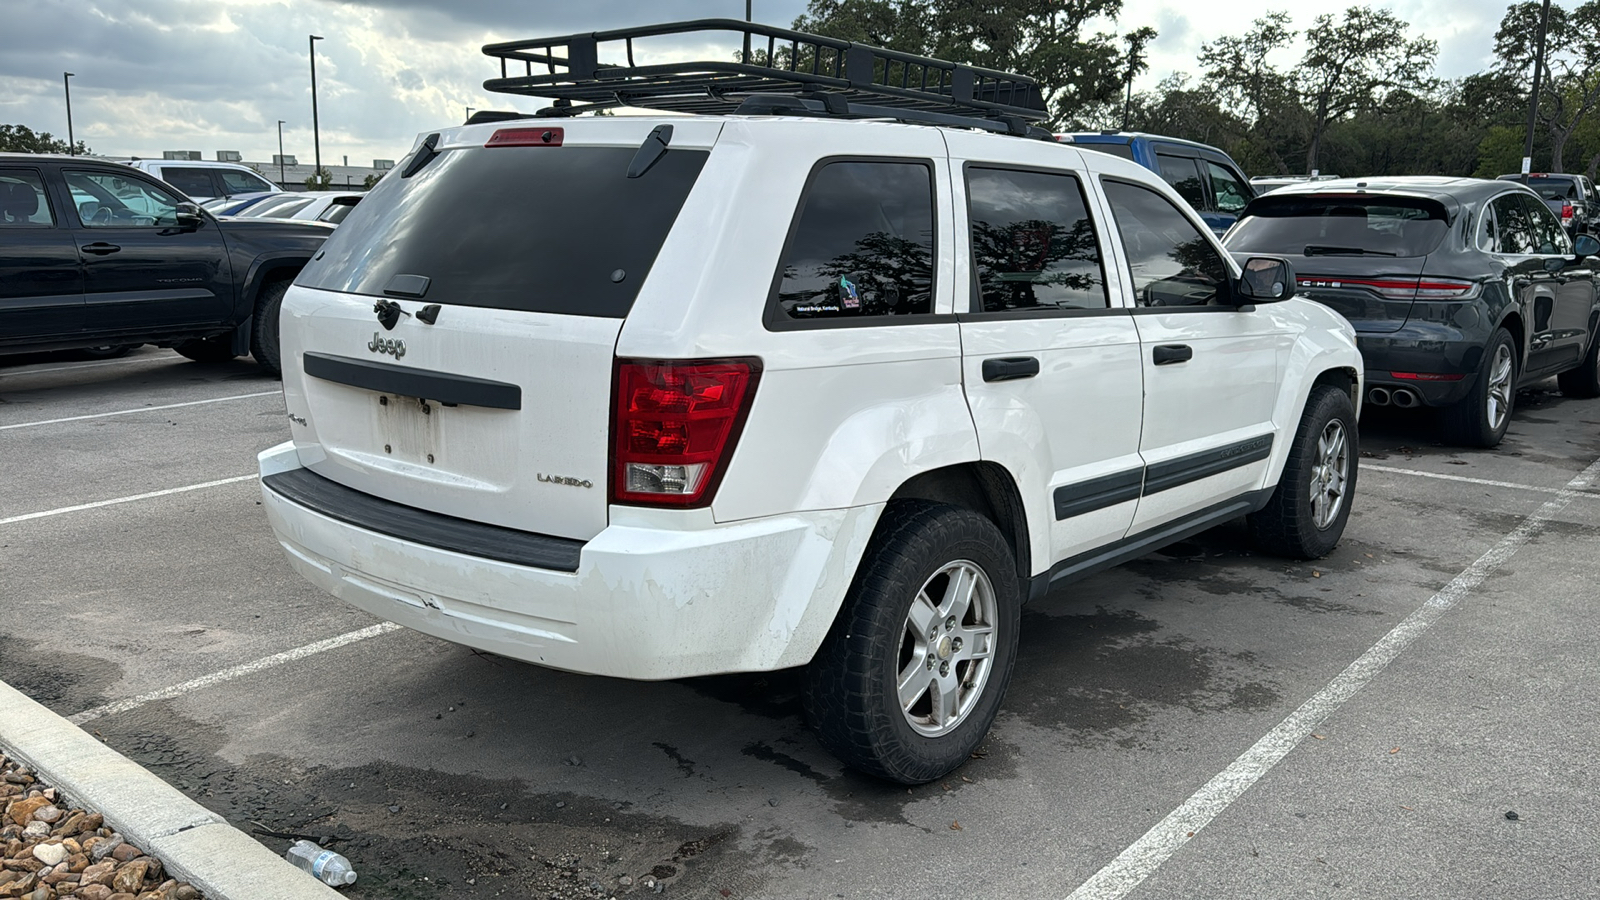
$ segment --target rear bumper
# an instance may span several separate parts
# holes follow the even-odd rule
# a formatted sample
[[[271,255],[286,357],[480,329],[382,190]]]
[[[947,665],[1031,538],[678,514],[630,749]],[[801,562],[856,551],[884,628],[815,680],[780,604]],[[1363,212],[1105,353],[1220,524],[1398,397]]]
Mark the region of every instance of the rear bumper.
[[[612,524],[581,547],[576,571],[568,572],[485,558],[372,531],[316,511],[273,490],[263,482],[263,501],[270,523],[294,568],[314,584],[370,614],[439,638],[543,666],[583,673],[647,680],[784,668],[808,663],[832,623],[882,506],[795,514],[685,530]],[[302,468],[291,443],[262,452],[259,461],[263,478]]]
[[[1458,323],[1442,323],[1410,319],[1399,331],[1383,333],[1357,332],[1357,341],[1365,366],[1365,389],[1370,396],[1374,389],[1408,389],[1427,406],[1448,406],[1466,397],[1472,389],[1485,346],[1492,330],[1483,328],[1487,317],[1474,313],[1465,329]],[[1454,381],[1432,381],[1394,377],[1394,372],[1462,377]]]

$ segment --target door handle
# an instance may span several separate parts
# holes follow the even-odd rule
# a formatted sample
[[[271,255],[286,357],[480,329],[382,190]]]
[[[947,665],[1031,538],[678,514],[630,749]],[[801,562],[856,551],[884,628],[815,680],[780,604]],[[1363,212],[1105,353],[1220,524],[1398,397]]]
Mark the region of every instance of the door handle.
[[[119,245],[116,245],[105,242],[96,242],[81,246],[84,252],[96,255],[106,255],[118,252],[122,249]]]
[[[1040,372],[1040,362],[1034,357],[1012,357],[1008,358],[994,358],[983,360],[982,374],[984,382],[996,382],[1035,377]]]
[[[1164,345],[1156,346],[1153,350],[1153,364],[1159,366],[1185,362],[1193,358],[1193,351],[1189,345]]]

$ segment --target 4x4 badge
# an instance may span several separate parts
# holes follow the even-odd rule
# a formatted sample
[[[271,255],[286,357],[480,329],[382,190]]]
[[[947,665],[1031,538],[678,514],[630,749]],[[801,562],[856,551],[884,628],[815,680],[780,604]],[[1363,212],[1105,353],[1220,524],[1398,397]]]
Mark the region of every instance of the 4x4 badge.
[[[375,332],[372,340],[368,343],[367,348],[374,353],[392,355],[397,359],[403,357],[406,352],[406,346],[404,340],[390,339],[383,339],[379,333]]]

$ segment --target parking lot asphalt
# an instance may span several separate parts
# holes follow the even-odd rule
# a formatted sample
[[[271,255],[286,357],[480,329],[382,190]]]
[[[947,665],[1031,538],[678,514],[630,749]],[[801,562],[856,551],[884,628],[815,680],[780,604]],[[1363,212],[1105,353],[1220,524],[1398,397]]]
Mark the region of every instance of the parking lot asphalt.
[[[541,670],[377,623],[314,589],[290,570],[259,509],[253,454],[288,437],[278,386],[247,362],[205,367],[148,347],[121,361],[0,360],[0,678],[68,717],[241,828],[330,836],[362,875],[349,897],[605,897],[654,892],[691,897],[1475,897],[1600,895],[1597,859],[1600,717],[1595,571],[1600,552],[1600,401],[1566,400],[1548,383],[1522,393],[1508,439],[1493,452],[1439,447],[1430,417],[1392,412],[1363,420],[1362,467],[1346,539],[1328,560],[1295,563],[1252,553],[1241,524],[1229,525],[1054,593],[1025,610],[1020,660],[1003,712],[979,756],[944,782],[907,790],[845,772],[803,726],[792,672],[641,684]]]

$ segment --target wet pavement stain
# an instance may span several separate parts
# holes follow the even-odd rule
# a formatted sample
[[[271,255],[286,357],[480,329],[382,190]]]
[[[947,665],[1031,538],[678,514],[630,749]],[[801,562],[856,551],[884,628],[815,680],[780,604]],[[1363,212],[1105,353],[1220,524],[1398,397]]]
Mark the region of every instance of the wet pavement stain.
[[[1181,637],[1157,638],[1161,625],[1134,612],[1110,612],[1102,608],[1091,614],[1053,616],[1033,611],[1023,614],[1023,639],[1013,688],[1008,694],[1007,709],[1035,725],[1074,735],[1078,742],[1086,744],[1126,738],[1128,732],[1141,726],[1158,707],[1178,707],[1201,713],[1269,708],[1280,699],[1280,692],[1268,681],[1251,677],[1257,668],[1253,660],[1200,647]]]
[[[216,754],[227,738],[223,728],[198,723],[175,712],[170,703],[157,703],[97,722],[105,742],[250,834],[259,830],[308,836],[348,857],[359,874],[358,883],[340,892],[350,898],[465,898],[493,896],[595,898],[654,893],[641,882],[646,874],[665,883],[672,894],[709,897],[732,881],[744,893],[760,887],[755,866],[764,850],[741,850],[736,826],[702,827],[628,811],[624,803],[565,792],[532,792],[524,780],[456,774],[379,762],[337,768],[297,765],[285,758],[262,754],[236,766]],[[255,834],[275,854],[285,851],[290,839]]]
[[[43,648],[38,642],[8,634],[0,634],[0,680],[61,715],[68,716],[107,703],[107,689],[122,679],[122,669],[117,663],[80,654]]]

